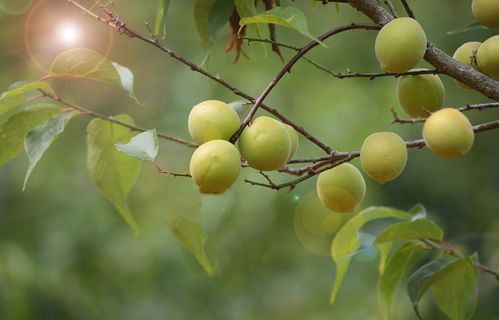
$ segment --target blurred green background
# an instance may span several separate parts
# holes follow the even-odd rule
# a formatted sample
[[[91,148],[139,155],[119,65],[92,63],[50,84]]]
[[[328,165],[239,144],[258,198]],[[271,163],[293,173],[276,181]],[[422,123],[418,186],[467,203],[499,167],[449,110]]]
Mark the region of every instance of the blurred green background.
[[[313,195],[315,179],[311,179],[290,192],[276,192],[244,184],[244,178],[262,179],[252,169],[244,169],[236,186],[222,196],[200,196],[190,179],[159,176],[152,165],[146,164],[130,197],[130,205],[142,229],[141,237],[136,238],[111,205],[102,198],[86,172],[85,127],[89,119],[80,117],[71,123],[39,163],[25,192],[20,192],[28,160],[24,154],[0,169],[0,319],[365,319],[381,319],[376,303],[377,253],[373,250],[362,253],[353,262],[335,305],[327,304],[334,275],[332,259],[312,253],[317,246],[313,235],[302,237],[295,232],[294,217],[315,206],[306,206]],[[104,53],[112,37],[111,59],[131,69],[135,75],[137,95],[147,104],[141,109],[120,90],[97,83],[78,80],[51,81],[61,96],[84,107],[109,115],[128,113],[142,126],[188,138],[187,117],[191,107],[202,100],[217,99],[229,102],[241,100],[223,88],[140,41],[109,33],[107,28],[84,16],[63,0],[50,0],[40,3],[27,27],[28,12],[14,15],[23,9],[9,7],[9,0],[0,0],[0,87],[3,91],[16,81],[38,79],[46,73],[28,56],[23,37],[28,26],[27,39],[39,64],[46,67],[57,54],[68,48],[57,41],[56,30],[60,24],[70,21],[84,30],[79,46],[90,47]],[[403,175],[382,187],[366,177],[368,192],[362,207],[383,205],[406,209],[417,203],[425,204],[431,217],[442,225],[450,242],[468,253],[477,251],[483,264],[499,267],[499,141],[496,131],[477,134],[472,153],[457,159],[442,159],[426,150],[410,150],[408,164]],[[389,109],[393,106],[403,115],[396,99],[396,78],[338,80],[302,61],[279,84],[266,101],[338,150],[358,150],[364,138],[376,131],[395,131],[407,140],[421,137],[421,125],[392,125]],[[223,49],[231,31],[227,25],[219,34],[206,67],[251,95],[257,96],[283,65],[267,47],[267,57],[260,44],[244,45],[244,51],[251,57],[233,65],[234,52],[227,54]],[[419,0],[410,2],[429,39],[449,54],[466,41],[482,41],[495,34],[497,30],[478,29],[450,36],[445,33],[474,21],[468,0]],[[328,48],[317,47],[307,56],[336,71],[380,72],[373,50],[375,31],[351,31],[327,40]],[[167,223],[169,216],[196,213],[209,234],[208,251],[218,260],[219,272],[209,278],[189,253],[176,240]],[[193,12],[194,0],[171,0],[165,45],[199,64],[205,55],[195,27]],[[311,33],[319,34],[335,26],[368,20],[347,5],[321,5],[311,12],[311,1],[292,2],[307,14]],[[130,26],[147,33],[143,21],[154,22],[157,1],[115,0],[115,9]],[[479,302],[474,319],[499,320],[499,286],[489,275],[480,275],[479,280]],[[162,140],[158,164],[173,171],[186,172],[192,150]],[[447,106],[457,106],[488,101],[476,92],[459,89],[449,77],[442,76],[447,92]],[[394,302],[393,319],[416,319],[405,291],[401,289]],[[288,29],[278,28],[278,40],[299,46],[309,40]],[[499,109],[467,113],[473,124],[499,119]],[[302,139],[297,157],[321,156],[320,150]],[[423,314],[430,319],[443,319],[429,299],[424,299]],[[348,219],[346,215],[335,219],[335,225]],[[14,7],[31,1],[10,1]],[[272,175],[278,181],[285,181],[288,176]],[[404,13],[399,1],[394,2],[399,12]],[[283,49],[285,60],[293,53]]]

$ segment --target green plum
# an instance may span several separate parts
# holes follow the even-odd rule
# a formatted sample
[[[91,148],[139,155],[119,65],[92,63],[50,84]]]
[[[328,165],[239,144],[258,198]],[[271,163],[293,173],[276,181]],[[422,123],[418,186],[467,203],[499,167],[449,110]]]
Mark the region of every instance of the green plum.
[[[479,66],[482,71],[487,74],[494,77],[499,76],[499,35],[496,35],[483,42],[477,51],[476,55],[476,59]]]
[[[478,49],[482,43],[474,41],[472,42],[467,42],[460,46],[455,52],[453,56],[454,59],[466,65],[473,67],[476,71],[482,72],[476,62],[475,56]],[[459,81],[456,81],[457,85],[465,89],[470,89],[467,85]]]
[[[492,28],[499,27],[499,0],[473,0],[472,5],[472,12],[476,19],[483,25]]]

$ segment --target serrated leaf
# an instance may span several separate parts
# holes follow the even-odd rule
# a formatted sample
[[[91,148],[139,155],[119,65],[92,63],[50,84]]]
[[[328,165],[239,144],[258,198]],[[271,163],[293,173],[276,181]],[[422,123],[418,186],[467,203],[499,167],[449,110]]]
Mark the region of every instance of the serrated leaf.
[[[179,242],[195,257],[197,261],[206,273],[211,276],[217,271],[217,261],[210,258],[206,250],[206,244],[208,240],[208,236],[203,225],[201,224],[200,217],[202,209],[202,203],[200,195],[197,191],[194,195],[189,195],[179,199],[171,204],[169,208],[169,216],[168,223],[170,228]]]
[[[450,31],[446,32],[447,35],[453,35],[462,33],[473,30],[478,29],[486,29],[488,28],[484,26],[478,22],[473,22],[457,28]]]
[[[70,112],[64,112],[51,117],[45,122],[32,129],[27,135],[24,142],[25,151],[29,159],[29,164],[24,181],[22,190],[25,190],[28,180],[34,168],[45,152],[64,130],[66,125],[71,118],[76,112],[68,111]]]
[[[169,8],[170,2],[170,0],[158,0],[158,7],[156,15],[155,25],[154,32],[158,37],[161,31],[163,33],[162,37],[165,37],[166,32],[166,28],[167,14]]]
[[[418,317],[421,318],[418,308],[418,304],[420,300],[425,293],[430,287],[434,283],[438,280],[441,275],[445,273],[448,267],[452,266],[458,259],[451,257],[446,256],[432,261],[420,267],[417,271],[412,274],[408,281],[407,290],[415,312]]]
[[[401,240],[406,240],[427,239],[437,241],[441,241],[443,238],[443,230],[437,225],[433,222],[427,219],[419,219],[416,220],[394,224],[388,227],[380,233],[376,239],[376,241],[378,244]]]
[[[414,253],[422,248],[412,243],[407,243],[398,249],[389,260],[384,273],[380,276],[377,293],[378,303],[384,319],[389,319],[389,314],[393,296],[397,288],[397,286],[404,274]]]
[[[115,145],[118,150],[125,153],[130,156],[141,160],[148,161],[154,161],[158,153],[159,149],[159,143],[155,128],[141,133],[131,138],[131,139],[127,144],[118,143]]]
[[[112,85],[120,86],[127,91],[130,97],[140,104],[134,92],[134,77],[132,72],[127,68],[122,66],[115,62],[110,61],[99,53],[91,49],[85,48],[77,48],[68,50],[63,52],[54,59],[50,68],[49,77],[66,77],[83,78],[103,82]]]
[[[136,181],[141,168],[141,161],[116,150],[115,144],[131,140],[134,133],[127,128],[101,119],[93,119],[89,124],[87,128],[87,165],[91,178],[107,200],[111,202],[124,219],[138,236],[139,228],[128,206],[127,199],[128,195]],[[127,115],[119,115],[114,118],[128,124],[133,124],[133,120]]]
[[[27,101],[26,94],[33,91],[38,90],[44,90],[48,92],[52,92],[51,86],[47,83],[42,81],[37,81],[33,82],[21,82],[13,84],[7,91],[3,92],[0,98],[0,116],[20,105]]]
[[[29,131],[44,122],[50,117],[60,112],[60,107],[53,104],[45,103],[41,103],[19,111],[11,116],[9,118],[0,128],[0,166],[19,155],[24,149],[24,140]]]
[[[370,207],[360,212],[349,220],[338,232],[333,240],[331,250],[332,257],[336,265],[336,276],[330,299],[331,304],[335,301],[337,294],[345,275],[352,257],[360,247],[359,231],[366,223],[377,219],[392,218],[403,220],[408,220],[412,217],[408,213],[396,209],[385,207]]]
[[[452,320],[467,320],[472,318],[477,302],[477,284],[476,273],[471,263],[468,259],[460,259],[444,270],[440,275],[437,281],[432,284],[431,289],[434,298],[439,309]]]
[[[240,21],[240,25],[242,26],[250,24],[266,23],[270,23],[290,28],[295,30],[299,32],[309,38],[324,46],[326,45],[308,31],[307,19],[303,12],[298,9],[294,7],[276,7],[272,9],[267,11],[266,11],[261,14],[249,17],[242,18]]]

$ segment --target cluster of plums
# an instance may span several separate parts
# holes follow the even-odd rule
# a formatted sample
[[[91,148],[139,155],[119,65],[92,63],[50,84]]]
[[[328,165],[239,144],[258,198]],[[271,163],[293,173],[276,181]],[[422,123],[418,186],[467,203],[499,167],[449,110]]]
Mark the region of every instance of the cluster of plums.
[[[241,165],[241,155],[247,161],[248,165],[258,170],[269,171],[281,168],[293,157],[298,147],[299,140],[296,131],[290,126],[272,118],[264,116],[258,117],[249,126],[244,129],[239,138],[239,150],[232,144],[227,141],[241,124],[238,114],[226,103],[216,100],[208,100],[195,105],[189,114],[188,125],[189,131],[193,139],[200,144],[191,157],[190,170],[193,179],[203,193],[222,193],[230,187],[236,180],[239,174]]]
[[[193,139],[200,144],[192,156],[190,164],[190,173],[202,193],[223,193],[237,180],[241,166],[241,155],[252,168],[263,171],[276,170],[283,167],[294,155],[298,146],[297,132],[290,126],[272,118],[263,116],[255,119],[252,124],[245,128],[239,139],[239,150],[227,141],[239,127],[241,123],[238,115],[230,106],[221,101],[207,100],[193,107],[188,120],[189,131]],[[471,123],[464,114],[453,108],[442,108],[445,100],[445,87],[437,74],[417,74],[399,77],[397,89],[398,100],[405,111],[414,118],[424,118],[423,137],[428,148],[437,155],[448,157],[462,156],[470,150],[474,141],[474,133]],[[427,44],[425,32],[416,20],[405,17],[395,19],[388,23],[379,31],[375,44],[375,54],[382,68],[387,72],[402,73],[413,70],[425,55]],[[407,161],[407,145],[401,137],[391,132],[378,132],[367,137],[361,146],[360,155],[361,166],[368,176],[382,185],[398,177],[404,169]],[[365,198],[366,184],[360,171],[352,164],[344,163],[319,173],[317,181],[317,193],[322,203],[328,208],[337,212],[353,212]],[[453,58],[490,76],[499,76],[499,36],[494,36],[481,44],[477,42],[466,43],[456,51]],[[492,27],[499,26],[499,0],[474,0],[472,4],[473,13],[482,24]]]

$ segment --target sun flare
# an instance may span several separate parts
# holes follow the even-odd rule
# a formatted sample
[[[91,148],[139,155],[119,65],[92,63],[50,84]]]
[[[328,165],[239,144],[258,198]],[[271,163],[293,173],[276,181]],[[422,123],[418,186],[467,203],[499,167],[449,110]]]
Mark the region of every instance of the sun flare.
[[[81,37],[81,33],[79,28],[75,25],[71,23],[66,23],[61,25],[60,25],[57,30],[57,37],[61,44],[69,46],[77,44],[80,41]]]

